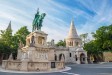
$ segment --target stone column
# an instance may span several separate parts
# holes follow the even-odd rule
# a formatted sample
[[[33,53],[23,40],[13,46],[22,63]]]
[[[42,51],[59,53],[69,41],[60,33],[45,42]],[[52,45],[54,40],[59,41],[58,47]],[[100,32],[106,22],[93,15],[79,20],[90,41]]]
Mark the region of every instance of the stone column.
[[[88,64],[87,59],[87,57],[85,57],[85,63]]]
[[[47,42],[47,37],[45,37],[44,39],[44,43],[45,47],[47,44],[46,40]]]
[[[75,41],[73,41],[73,46],[75,46]]]
[[[44,45],[44,39],[42,39],[42,45]]]

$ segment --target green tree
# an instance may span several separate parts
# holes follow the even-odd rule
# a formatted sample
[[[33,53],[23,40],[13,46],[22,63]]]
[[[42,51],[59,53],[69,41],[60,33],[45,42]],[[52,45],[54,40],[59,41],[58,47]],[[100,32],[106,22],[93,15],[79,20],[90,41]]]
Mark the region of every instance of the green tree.
[[[2,53],[0,53],[2,57],[3,55],[4,59],[7,59],[10,54],[12,51],[12,40],[13,42],[12,37],[13,37],[12,34],[12,30],[1,30],[1,34],[0,43],[0,48],[1,50],[0,51]],[[5,57],[4,58],[4,56],[5,56]]]
[[[88,33],[84,33],[86,34],[81,34],[80,36],[84,44],[86,43],[88,35]]]
[[[107,51],[112,51],[112,25],[108,25],[110,26],[104,26],[100,27],[97,31],[96,29],[96,33],[92,33],[94,38],[95,38],[96,42],[97,46],[98,45],[102,52]]]
[[[19,40],[23,42],[25,45],[26,40],[25,42],[26,37],[30,32],[28,30],[26,26],[22,27],[16,32],[16,35],[15,33],[13,37],[12,34],[12,30],[7,29],[3,31],[2,29],[0,36],[1,34],[0,43],[0,54],[3,58],[7,59],[10,54],[13,53],[14,59],[16,57],[17,53],[18,46],[19,42]],[[4,56],[5,56],[5,57],[4,58]]]
[[[97,29],[95,33],[92,32],[92,37],[93,35],[94,40],[91,41],[85,44],[84,43],[84,48],[88,53],[88,55],[93,55],[97,60],[101,60],[99,58],[103,59],[102,58],[102,53],[106,51],[112,51],[112,25],[108,25],[110,26],[103,26]]]
[[[63,40],[59,40],[59,42],[55,45],[57,46],[61,46],[65,47],[66,45],[65,39],[63,42]]]
[[[1,30],[1,39],[4,43],[5,44],[9,46],[11,46],[12,42],[12,36],[13,38],[12,34],[12,30]]]
[[[13,53],[12,51],[14,58],[17,56],[17,52],[20,41],[22,41],[25,46],[26,40],[26,36],[30,33],[27,28],[27,26],[24,26],[20,28],[14,35],[12,39],[13,39],[12,43],[12,47]]]
[[[18,42],[19,42],[19,40],[23,42],[24,45],[26,42],[26,36],[30,33],[27,28],[27,26],[24,26],[22,27],[18,30],[14,36],[15,41]]]
[[[99,45],[98,47],[97,44],[95,40],[93,40],[89,42],[84,44],[84,50],[88,51],[87,52],[88,58],[93,57],[94,57],[94,61],[98,61],[96,62],[101,61],[102,61],[103,57],[102,59],[102,52],[100,48],[99,49]]]

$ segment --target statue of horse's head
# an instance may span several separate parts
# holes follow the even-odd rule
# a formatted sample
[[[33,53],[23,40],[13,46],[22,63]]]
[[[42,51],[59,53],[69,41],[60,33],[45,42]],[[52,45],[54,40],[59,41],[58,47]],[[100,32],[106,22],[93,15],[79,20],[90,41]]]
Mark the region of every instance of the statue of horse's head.
[[[41,14],[42,19],[47,15],[44,13]]]

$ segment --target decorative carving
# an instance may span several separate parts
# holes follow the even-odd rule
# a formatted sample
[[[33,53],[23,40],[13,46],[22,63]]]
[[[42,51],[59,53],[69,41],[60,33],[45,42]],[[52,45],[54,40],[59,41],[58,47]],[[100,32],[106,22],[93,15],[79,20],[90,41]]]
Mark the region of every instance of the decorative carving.
[[[22,56],[22,60],[28,59],[29,57],[29,56],[28,52],[24,52]]]

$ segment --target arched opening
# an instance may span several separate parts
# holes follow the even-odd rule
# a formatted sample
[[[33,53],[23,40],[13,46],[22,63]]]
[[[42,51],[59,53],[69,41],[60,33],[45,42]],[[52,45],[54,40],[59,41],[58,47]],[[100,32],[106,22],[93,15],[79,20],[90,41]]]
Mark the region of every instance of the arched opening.
[[[64,54],[60,54],[59,57],[59,61],[64,60],[65,60],[65,55]]]
[[[69,56],[72,57],[72,54],[70,52]]]
[[[73,47],[73,40],[71,43]]]
[[[70,42],[68,42],[68,46],[70,46]]]
[[[55,53],[55,61],[57,61],[57,55]]]
[[[81,64],[85,64],[85,55],[86,54],[82,53],[80,55],[80,62]]]
[[[45,37],[38,36],[38,44],[43,45],[44,43]]]
[[[70,41],[70,45],[71,47],[71,43]]]
[[[78,59],[76,54],[75,57],[76,62]]]

